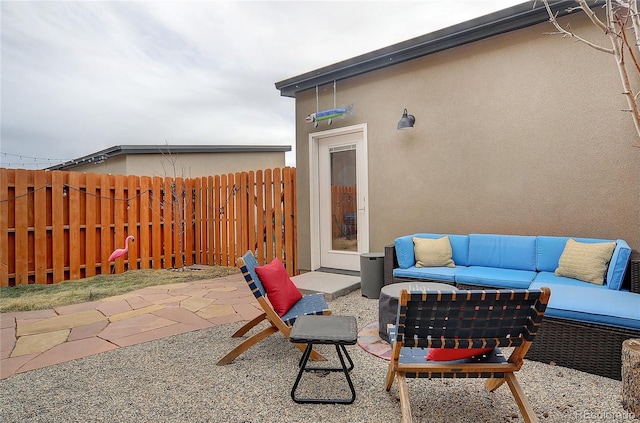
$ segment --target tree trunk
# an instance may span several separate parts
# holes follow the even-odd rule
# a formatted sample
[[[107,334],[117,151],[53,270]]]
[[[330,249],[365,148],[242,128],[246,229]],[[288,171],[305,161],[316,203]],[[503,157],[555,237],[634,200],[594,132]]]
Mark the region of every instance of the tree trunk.
[[[640,417],[640,339],[628,339],[623,342],[622,351],[622,404],[625,410],[633,414],[636,418]]]

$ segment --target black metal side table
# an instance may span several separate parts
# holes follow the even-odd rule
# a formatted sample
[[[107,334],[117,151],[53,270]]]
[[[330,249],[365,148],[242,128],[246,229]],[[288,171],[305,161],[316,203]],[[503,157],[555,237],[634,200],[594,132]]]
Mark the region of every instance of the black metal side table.
[[[357,323],[354,316],[314,315],[305,315],[297,318],[290,334],[290,341],[294,343],[306,343],[307,346],[299,362],[299,371],[291,392],[292,399],[298,403],[318,403],[341,404],[350,404],[354,402],[356,395],[349,373],[355,366],[344,345],[355,345],[357,341]],[[343,371],[351,391],[351,398],[346,399],[324,398],[296,398],[296,391],[304,371]],[[307,364],[314,344],[334,344],[342,367],[308,367]],[[346,366],[343,353],[349,363],[349,367]]]

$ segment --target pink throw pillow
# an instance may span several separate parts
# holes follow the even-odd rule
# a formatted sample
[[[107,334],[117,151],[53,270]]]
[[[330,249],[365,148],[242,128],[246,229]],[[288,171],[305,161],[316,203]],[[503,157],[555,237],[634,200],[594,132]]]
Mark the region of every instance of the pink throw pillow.
[[[494,348],[459,349],[441,348],[430,348],[427,355],[426,360],[429,361],[452,361],[464,359],[484,354],[490,353]]]
[[[298,289],[289,277],[287,272],[279,258],[276,257],[272,262],[266,265],[256,267],[256,272],[262,283],[267,293],[268,298],[277,314],[281,317],[284,316],[295,303],[303,297]]]

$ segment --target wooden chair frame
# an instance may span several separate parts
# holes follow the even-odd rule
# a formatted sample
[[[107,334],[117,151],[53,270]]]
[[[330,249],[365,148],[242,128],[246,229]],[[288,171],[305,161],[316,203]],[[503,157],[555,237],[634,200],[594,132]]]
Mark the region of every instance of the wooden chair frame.
[[[506,381],[526,422],[538,422],[536,416],[515,376],[516,372],[522,367],[524,358],[542,321],[550,295],[550,288],[543,287],[539,290],[479,290],[446,292],[438,291],[400,291],[397,325],[389,330],[392,343],[392,354],[386,378],[386,390],[389,391],[395,377],[398,387],[403,423],[412,421],[406,377],[487,378],[485,388],[493,392]],[[415,354],[417,348],[495,348],[499,347],[515,347],[507,361],[497,349],[483,357],[448,362],[436,361],[426,361],[426,350],[424,350],[425,361],[402,362],[401,352],[402,348],[412,348]]]
[[[220,365],[230,364],[234,359],[262,340],[277,332],[281,332],[286,339],[290,338],[291,329],[296,318],[301,315],[330,315],[331,313],[324,298],[323,294],[314,294],[306,295],[301,299],[282,317],[277,314],[268,300],[266,292],[255,271],[258,262],[249,250],[243,257],[237,259],[238,264],[249,287],[264,312],[246,323],[231,336],[235,338],[242,337],[253,328],[263,321],[268,321],[270,325],[248,338],[229,352],[215,364]],[[326,360],[318,351],[312,351],[310,358],[314,360]],[[307,344],[293,344],[304,352]]]

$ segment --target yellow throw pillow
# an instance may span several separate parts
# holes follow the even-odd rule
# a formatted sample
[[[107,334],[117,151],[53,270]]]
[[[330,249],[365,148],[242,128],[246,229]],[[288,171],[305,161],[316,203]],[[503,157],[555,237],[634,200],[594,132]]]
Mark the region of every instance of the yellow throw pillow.
[[[554,271],[556,276],[568,277],[599,285],[603,285],[610,260],[616,245],[614,241],[610,242],[596,243],[584,243],[578,242],[573,239],[569,239],[566,243],[564,250],[559,260],[558,268]]]
[[[413,237],[414,247],[414,252],[416,260],[416,267],[455,267],[455,263],[452,259],[452,251],[450,241],[447,236],[435,239]]]

